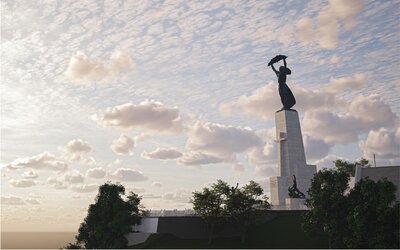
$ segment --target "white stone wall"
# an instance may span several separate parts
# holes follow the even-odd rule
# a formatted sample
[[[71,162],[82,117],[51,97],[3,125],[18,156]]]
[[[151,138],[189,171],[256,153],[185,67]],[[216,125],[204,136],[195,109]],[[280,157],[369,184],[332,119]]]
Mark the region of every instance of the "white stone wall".
[[[293,175],[295,175],[298,189],[307,196],[307,191],[311,184],[311,180],[316,171],[316,165],[307,165],[306,160],[300,123],[297,111],[284,110],[278,112],[275,114],[276,128],[276,136],[278,160],[278,176],[274,177],[270,177],[271,203],[276,206],[285,206],[288,195],[288,188],[293,185]]]

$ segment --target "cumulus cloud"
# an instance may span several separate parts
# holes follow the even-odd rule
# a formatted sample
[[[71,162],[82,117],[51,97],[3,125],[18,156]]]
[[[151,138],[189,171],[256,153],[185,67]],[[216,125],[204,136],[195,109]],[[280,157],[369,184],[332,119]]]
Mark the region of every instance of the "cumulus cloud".
[[[119,74],[127,71],[133,69],[134,63],[130,56],[128,54],[121,51],[117,51],[112,54],[110,58],[110,63],[106,63],[100,60],[96,59],[90,58],[82,51],[78,51],[75,55],[71,57],[68,67],[64,74],[70,80],[76,83],[85,84],[98,81],[105,80],[110,80]]]
[[[339,42],[339,36],[341,27],[340,22],[343,22],[344,29],[349,30],[355,26],[356,23],[353,18],[363,9],[363,1],[359,0],[348,1],[346,0],[330,0],[328,5],[325,7],[318,13],[316,23],[316,30],[314,27],[312,20],[308,17],[301,18],[296,24],[298,39],[303,42],[316,42],[321,48],[332,49],[336,48]]]
[[[177,163],[187,166],[197,166],[202,165],[219,163],[224,162],[224,159],[199,152],[190,152],[186,153],[176,161],[179,162]]]
[[[303,135],[303,139],[305,150],[305,152],[307,159],[320,159],[326,156],[329,152],[332,146],[331,144],[326,143],[322,140],[320,140],[314,139],[307,135]]]
[[[234,154],[241,153],[254,147],[261,145],[262,141],[255,131],[247,127],[246,128],[230,126],[214,123],[206,122],[208,123],[196,122],[193,126],[189,127],[188,135],[187,148],[190,150],[197,151],[220,158],[231,158]]]
[[[244,172],[245,168],[242,164],[237,163],[233,165],[232,168],[235,172]]]
[[[47,179],[46,183],[52,187],[56,189],[66,189],[68,186],[68,184],[64,182],[64,181],[57,177],[51,176]]]
[[[6,167],[6,168],[11,170],[28,168],[29,169],[43,170],[60,171],[64,171],[68,169],[68,165],[57,157],[52,154],[48,152],[46,152],[30,157],[17,159],[10,163],[4,166]]]
[[[4,205],[26,205],[26,204],[23,200],[22,198],[14,196],[7,196],[3,197],[2,195],[1,199],[1,203],[2,207]]]
[[[113,173],[112,173],[111,177],[115,179],[120,181],[133,182],[137,182],[144,181],[148,180],[148,177],[146,176],[140,171],[134,169],[124,168],[119,168]]]
[[[141,156],[144,158],[149,159],[155,159],[166,160],[175,159],[181,157],[183,154],[177,150],[173,148],[165,149],[157,148],[157,149],[151,152],[143,152]]]
[[[293,92],[296,97],[297,102],[296,107],[301,110],[305,111],[319,109],[330,109],[333,107],[341,108],[346,106],[346,101],[336,96],[346,90],[355,90],[359,89],[364,85],[366,78],[364,74],[355,74],[352,76],[337,78],[331,78],[328,84],[326,84],[323,88],[315,90],[306,89],[296,85],[291,86]],[[249,95],[242,95],[235,101],[220,104],[219,109],[224,115],[231,115],[231,111],[234,110],[242,114],[252,116],[266,120],[274,118],[275,111],[282,107],[278,91],[278,84],[272,81],[267,84],[255,90]]]
[[[135,143],[134,139],[128,136],[123,134],[118,138],[114,140],[113,141],[111,147],[112,150],[116,153],[120,155],[131,155],[133,154],[132,150],[135,145]]]
[[[67,144],[66,148],[68,152],[73,154],[88,153],[92,151],[93,151],[93,149],[89,144],[88,142],[84,141],[81,139],[74,139],[70,141]]]
[[[38,178],[38,174],[33,170],[27,170],[29,171],[25,171],[22,175],[23,178],[26,179],[36,179]]]
[[[98,189],[98,185],[96,184],[76,184],[71,187],[71,190],[75,192],[82,193],[94,192],[95,191]]]
[[[105,177],[106,176],[106,172],[103,168],[99,167],[100,168],[92,168],[87,170],[86,175],[88,177],[97,179],[101,179]]]
[[[395,131],[390,131],[384,128],[380,128],[376,130],[371,130],[368,134],[367,138],[359,143],[359,147],[363,150],[363,154],[365,158],[372,158],[374,153],[378,158],[385,159],[389,159],[400,158],[400,127]]]
[[[80,173],[77,171],[72,171],[70,172],[65,174],[64,177],[63,176],[65,182],[70,183],[82,183],[84,180],[84,176]]]
[[[306,133],[312,135],[316,139],[322,140],[326,143],[350,143],[356,141],[360,133],[367,132],[372,129],[376,129],[382,127],[393,127],[397,118],[396,114],[391,109],[389,105],[385,104],[377,95],[372,95],[367,97],[363,96],[359,96],[351,101],[348,113],[344,114],[336,114],[330,111],[323,110],[309,111],[305,113],[303,121],[303,128]]]
[[[129,129],[130,128],[141,128],[155,131],[175,133],[182,131],[183,128],[182,121],[177,108],[169,108],[160,102],[149,100],[147,100],[137,104],[128,103],[106,109],[104,113],[102,112],[93,116],[93,119],[106,126]]]
[[[344,158],[334,155],[328,155],[323,158],[318,160],[314,163],[317,167],[317,169],[318,171],[323,169],[327,169],[334,168],[335,166],[334,161],[338,160],[339,159],[347,161],[349,161],[348,159]]]
[[[21,180],[10,179],[9,182],[10,185],[14,187],[23,188],[35,186],[38,183],[34,180],[30,179],[19,179]]]

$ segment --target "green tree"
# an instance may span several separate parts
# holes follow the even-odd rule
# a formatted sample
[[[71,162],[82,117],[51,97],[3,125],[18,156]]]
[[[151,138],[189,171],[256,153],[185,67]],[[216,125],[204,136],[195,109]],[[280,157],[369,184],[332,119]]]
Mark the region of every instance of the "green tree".
[[[347,198],[349,211],[347,216],[348,232],[344,237],[344,241],[347,247],[352,248],[399,248],[399,203],[395,202],[395,196],[396,186],[392,183],[386,180],[380,180],[376,182],[369,179],[361,179],[350,192]]]
[[[268,197],[264,196],[262,198],[263,190],[259,184],[253,181],[248,182],[250,183],[239,189],[232,187],[228,193],[226,201],[225,200],[227,215],[229,216],[236,222],[238,226],[241,230],[241,242],[244,243],[245,242],[246,234],[251,225],[255,223],[257,218],[261,215],[263,211],[270,208],[270,205],[267,201]]]
[[[224,203],[229,187],[227,183],[221,180],[218,180],[217,183],[213,184],[211,188],[204,187],[202,191],[193,192],[193,198],[190,200],[196,213],[202,217],[206,223],[208,228],[208,244],[211,244],[214,233],[216,226],[220,225],[223,221],[224,209]]]
[[[139,222],[141,217],[145,211],[143,207],[140,203],[141,199],[138,195],[132,192],[124,200],[122,196],[125,194],[125,188],[119,184],[114,184],[107,182],[99,187],[99,191],[94,204],[89,205],[88,213],[83,223],[81,223],[76,239],[76,243],[67,245],[66,248],[76,248],[77,246],[81,246],[85,248],[122,248],[126,246],[128,240],[123,236],[127,233],[131,232],[132,225],[133,225]]]
[[[361,160],[355,162],[355,163],[348,162],[340,159],[337,159],[334,163],[338,170],[348,173],[349,175],[353,177],[355,176],[355,172],[356,166],[357,165],[365,167],[371,167],[368,160],[364,158],[359,159]]]
[[[347,230],[346,223],[347,208],[345,192],[348,188],[349,175],[346,171],[328,170],[325,169],[315,174],[312,180],[311,186],[308,191],[309,197],[306,201],[306,205],[309,209],[305,214],[303,228],[307,233],[314,233],[323,232],[327,234],[329,238],[329,247],[341,247],[343,243],[342,241],[343,237]]]

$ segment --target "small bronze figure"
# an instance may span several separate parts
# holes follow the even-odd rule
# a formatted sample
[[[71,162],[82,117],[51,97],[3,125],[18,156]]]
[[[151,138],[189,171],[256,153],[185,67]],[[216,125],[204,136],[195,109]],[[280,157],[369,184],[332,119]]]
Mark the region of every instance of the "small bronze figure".
[[[289,193],[289,197],[292,198],[303,198],[304,200],[305,196],[297,187],[297,184],[295,175],[293,175],[293,186],[288,189]]]
[[[293,110],[291,109],[296,103],[296,101],[294,96],[290,89],[287,85],[286,83],[287,75],[291,75],[291,71],[287,66],[286,60],[287,56],[283,55],[278,55],[269,61],[268,66],[271,66],[273,70],[276,74],[278,78],[279,88],[279,92],[283,106],[284,107],[280,110]],[[278,72],[275,68],[273,64],[280,61],[281,60],[283,60],[285,66],[281,66]]]

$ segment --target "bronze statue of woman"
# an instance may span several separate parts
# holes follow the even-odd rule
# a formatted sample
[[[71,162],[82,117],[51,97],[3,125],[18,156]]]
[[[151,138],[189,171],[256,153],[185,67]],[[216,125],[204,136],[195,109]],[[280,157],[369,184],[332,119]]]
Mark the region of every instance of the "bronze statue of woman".
[[[296,103],[296,101],[294,96],[290,89],[287,85],[286,83],[287,75],[291,75],[291,70],[287,67],[286,60],[287,56],[281,55],[276,55],[268,64],[268,66],[271,66],[273,70],[276,74],[278,78],[279,88],[279,92],[283,106],[284,107],[280,110],[293,110],[291,109]],[[280,66],[279,71],[277,71],[273,65],[275,63],[279,61],[283,59],[284,65],[285,66]]]

